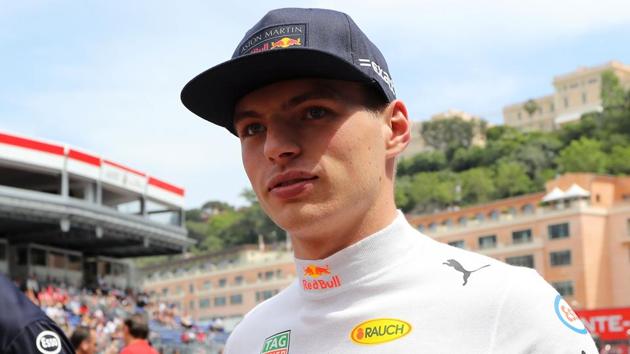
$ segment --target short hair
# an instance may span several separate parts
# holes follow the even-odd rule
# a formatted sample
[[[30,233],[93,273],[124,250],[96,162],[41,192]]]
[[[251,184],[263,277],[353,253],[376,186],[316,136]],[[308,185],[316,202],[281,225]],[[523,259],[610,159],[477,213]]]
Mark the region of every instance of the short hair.
[[[128,329],[131,336],[135,338],[142,339],[147,339],[149,334],[148,320],[146,316],[142,314],[133,314],[124,320],[124,324]]]
[[[379,113],[386,108],[389,103],[385,96],[374,87],[363,83],[364,95],[364,100],[363,104],[367,110],[373,113]]]
[[[77,327],[70,337],[70,341],[74,349],[78,349],[81,344],[82,343],[90,337],[90,328],[82,325]]]

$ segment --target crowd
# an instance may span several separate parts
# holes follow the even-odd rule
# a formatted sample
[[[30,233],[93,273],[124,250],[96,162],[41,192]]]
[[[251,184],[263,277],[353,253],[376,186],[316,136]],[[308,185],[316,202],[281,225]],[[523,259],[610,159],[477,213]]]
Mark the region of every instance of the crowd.
[[[155,301],[145,293],[106,288],[81,289],[59,283],[55,284],[40,285],[35,279],[31,278],[22,286],[26,296],[38,306],[63,329],[76,347],[83,342],[89,353],[104,354],[118,354],[125,348],[125,336],[133,325],[129,319],[146,319],[149,329],[147,341],[161,354],[209,354],[220,353],[227,336],[219,319],[203,326],[194,323],[189,316],[182,315],[177,307],[163,302]]]

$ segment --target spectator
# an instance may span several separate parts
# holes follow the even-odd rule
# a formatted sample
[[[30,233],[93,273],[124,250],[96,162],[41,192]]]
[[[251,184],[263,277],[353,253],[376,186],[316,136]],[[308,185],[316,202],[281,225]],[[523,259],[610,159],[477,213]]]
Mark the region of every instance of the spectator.
[[[96,340],[94,331],[86,326],[79,326],[73,333],[70,339],[71,343],[75,350],[76,354],[96,354]]]
[[[147,340],[149,333],[148,319],[144,314],[133,314],[124,321],[123,328],[123,337],[126,347],[122,350],[120,354],[159,354],[154,348],[153,349]]]

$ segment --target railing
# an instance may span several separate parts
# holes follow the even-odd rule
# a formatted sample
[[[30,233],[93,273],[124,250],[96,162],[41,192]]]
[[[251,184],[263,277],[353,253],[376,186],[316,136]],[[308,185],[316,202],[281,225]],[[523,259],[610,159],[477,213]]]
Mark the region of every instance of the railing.
[[[585,210],[590,207],[589,203],[585,201],[571,203],[569,206],[559,205],[539,207],[532,213],[507,214],[503,213],[496,219],[488,218],[481,221],[474,219],[468,219],[466,224],[454,223],[450,225],[437,225],[433,228],[426,227],[422,232],[428,235],[436,237],[458,232],[491,227],[520,223],[545,217],[558,215],[564,213],[571,213]]]

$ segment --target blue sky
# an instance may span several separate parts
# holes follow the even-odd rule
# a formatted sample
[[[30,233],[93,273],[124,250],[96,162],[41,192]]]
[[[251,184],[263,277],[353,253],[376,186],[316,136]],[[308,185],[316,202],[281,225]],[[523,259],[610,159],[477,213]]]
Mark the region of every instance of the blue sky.
[[[630,64],[630,2],[626,1],[437,1],[268,1],[264,2],[158,1],[0,1],[0,130],[70,144],[141,170],[187,188],[187,207],[193,207],[211,199],[243,204],[238,194],[249,185],[241,164],[238,140],[188,112],[179,101],[179,92],[188,80],[200,72],[229,58],[245,32],[270,9],[289,6],[334,8],[348,13],[385,55],[400,98],[406,102],[413,120],[424,120],[433,114],[454,108],[482,116],[493,123],[502,123],[501,110],[504,105],[551,93],[553,76],[572,71],[581,66],[593,66],[615,59]]]

